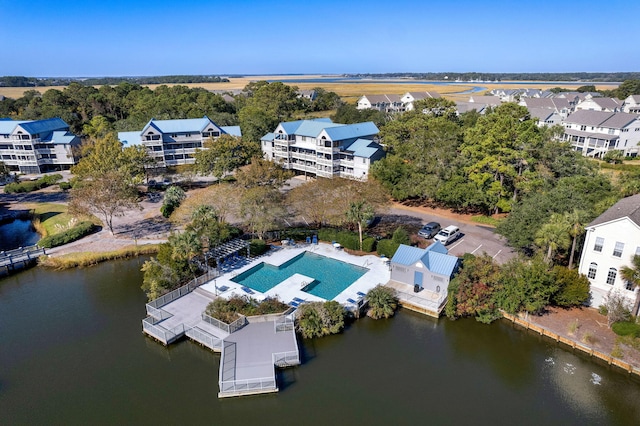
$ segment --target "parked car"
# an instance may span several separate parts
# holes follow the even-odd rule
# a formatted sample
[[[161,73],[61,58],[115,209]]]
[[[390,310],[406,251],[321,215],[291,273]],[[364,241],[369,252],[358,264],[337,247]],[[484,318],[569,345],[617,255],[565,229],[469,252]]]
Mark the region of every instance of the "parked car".
[[[445,245],[450,243],[460,237],[460,231],[458,227],[453,225],[450,225],[440,231],[434,238],[435,240],[440,242]]]
[[[418,231],[418,235],[424,238],[428,239],[432,238],[441,230],[441,226],[439,223],[435,222],[430,222],[426,224]]]

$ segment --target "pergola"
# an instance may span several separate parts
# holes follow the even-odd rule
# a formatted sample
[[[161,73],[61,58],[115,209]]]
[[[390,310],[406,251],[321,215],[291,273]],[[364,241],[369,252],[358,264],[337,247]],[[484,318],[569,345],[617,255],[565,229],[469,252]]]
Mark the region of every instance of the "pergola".
[[[250,255],[250,243],[247,241],[238,238],[222,244],[211,249],[204,255],[208,259],[215,259],[219,269],[220,260],[226,258],[230,255],[235,254],[241,250],[246,248],[247,252],[247,257],[251,256]]]

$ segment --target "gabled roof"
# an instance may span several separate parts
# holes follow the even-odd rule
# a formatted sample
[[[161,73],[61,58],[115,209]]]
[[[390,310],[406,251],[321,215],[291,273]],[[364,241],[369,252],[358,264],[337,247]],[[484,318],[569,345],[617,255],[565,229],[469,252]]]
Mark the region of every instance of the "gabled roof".
[[[583,125],[598,127],[604,127],[618,129],[623,128],[639,118],[636,114],[632,114],[620,112],[611,112],[587,110],[578,110],[566,118],[564,122],[569,123]]]
[[[589,224],[588,227],[591,227],[627,217],[631,220],[638,226],[640,226],[640,193],[632,196],[624,198],[619,201]]]
[[[372,95],[363,95],[363,98],[366,98],[371,104],[390,103],[400,103],[401,99],[399,95],[391,94],[376,94]]]
[[[80,139],[75,135],[67,131],[54,131],[51,135],[51,141],[55,144],[71,144],[77,140],[79,144]]]
[[[471,96],[469,100],[469,102],[476,102],[486,104],[486,105],[497,106],[501,104],[501,100],[500,97],[496,96]]]
[[[542,108],[537,108],[527,107],[528,110],[532,118],[538,118],[540,122],[545,122],[548,118],[552,116],[556,113],[554,109]]]
[[[313,137],[318,137],[321,132],[325,131],[330,138],[335,141],[346,140],[353,140],[368,136],[376,135],[379,131],[373,122],[356,123],[346,125],[344,124],[334,123],[329,119],[318,119],[314,120],[301,120],[290,122],[282,122],[278,125],[283,129],[286,134]]]
[[[118,132],[118,138],[121,143],[126,146],[130,146],[139,145],[142,143],[141,136],[141,131],[130,131],[128,132]]]
[[[19,123],[20,127],[30,134],[37,134],[51,132],[58,130],[68,130],[69,128],[68,124],[63,120],[59,118],[51,118],[49,119],[33,121],[28,121]]]
[[[487,105],[482,103],[474,102],[470,102],[456,101],[456,108],[459,114],[461,114],[472,110],[478,111],[476,112],[481,113],[487,108]]]
[[[220,129],[225,133],[229,135],[234,136],[240,137],[242,136],[240,126],[221,126]]]
[[[268,141],[270,142],[274,140],[275,136],[276,135],[272,132],[268,133],[261,138],[261,141]]]
[[[375,135],[379,133],[379,130],[373,122],[364,122],[362,123],[357,123],[346,125],[342,125],[338,127],[333,127],[325,129],[326,132],[331,139],[335,141],[350,139],[355,139],[367,136]]]
[[[454,272],[458,263],[458,258],[447,254],[447,249],[441,243],[436,241],[425,249],[422,249],[401,244],[390,262],[408,266],[413,265],[419,261],[423,263],[428,270],[434,273],[450,277]]]
[[[372,159],[376,159],[380,158],[384,155],[384,151],[381,145],[377,144],[377,143],[367,139],[357,139],[352,143],[347,146],[345,146],[343,150],[353,152],[354,157],[355,156]]]
[[[440,98],[441,96],[440,94],[434,91],[428,92],[430,91],[427,91],[423,92],[407,92],[403,97],[408,95],[412,96],[415,100],[421,100],[429,98]]]
[[[166,134],[192,132],[202,132],[207,126],[211,124],[218,128],[220,127],[206,116],[205,117],[193,119],[183,119],[161,120],[151,119],[147,125],[143,129],[142,133],[150,126],[154,127],[159,131]]]

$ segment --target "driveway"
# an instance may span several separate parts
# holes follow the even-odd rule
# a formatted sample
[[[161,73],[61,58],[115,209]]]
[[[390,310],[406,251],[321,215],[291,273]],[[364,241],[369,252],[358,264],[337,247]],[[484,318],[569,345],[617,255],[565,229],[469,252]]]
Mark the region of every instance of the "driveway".
[[[501,264],[516,256],[516,252],[508,246],[505,239],[496,233],[492,227],[482,225],[467,221],[460,215],[451,214],[426,208],[414,208],[397,205],[389,209],[387,214],[393,217],[400,218],[404,217],[411,230],[416,227],[414,233],[425,223],[432,221],[440,223],[443,228],[449,225],[459,226],[462,236],[447,246],[451,255],[460,256],[466,253],[470,253],[478,255],[485,253],[492,257],[495,261]],[[381,221],[386,219],[382,216]]]

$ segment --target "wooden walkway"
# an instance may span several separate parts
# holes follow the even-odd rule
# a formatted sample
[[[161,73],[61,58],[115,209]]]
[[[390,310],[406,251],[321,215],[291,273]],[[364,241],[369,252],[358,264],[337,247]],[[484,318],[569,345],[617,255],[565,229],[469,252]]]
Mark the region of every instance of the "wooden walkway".
[[[219,376],[220,398],[274,392],[278,391],[275,372],[275,367],[286,367],[300,364],[299,352],[292,320],[283,315],[242,318],[229,326],[203,314],[208,304],[215,299],[215,295],[198,287],[202,283],[197,279],[191,283],[147,304],[148,317],[143,320],[143,332],[167,346],[185,336],[216,352],[222,352]]]
[[[46,254],[45,249],[35,245],[31,246],[7,251],[0,252],[0,266],[4,272],[8,273],[15,270],[25,267],[30,264],[35,263],[40,256]]]

